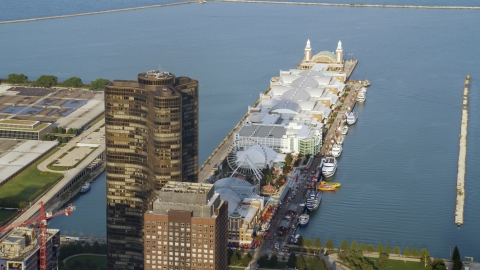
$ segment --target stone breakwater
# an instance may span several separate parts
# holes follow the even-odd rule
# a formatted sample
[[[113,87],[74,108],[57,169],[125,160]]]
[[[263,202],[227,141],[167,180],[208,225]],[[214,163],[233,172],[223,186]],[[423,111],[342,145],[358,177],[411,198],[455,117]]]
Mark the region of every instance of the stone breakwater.
[[[58,19],[65,18],[95,15],[109,13],[129,11],[136,10],[154,8],[170,6],[182,5],[184,4],[199,3],[195,1],[186,1],[182,2],[178,2],[174,3],[162,4],[147,6],[118,9],[111,10],[92,12],[73,14],[63,15],[43,17],[39,18],[21,19],[17,20],[1,21],[0,24],[8,24],[15,23],[30,22],[44,20]]]
[[[378,4],[358,4],[354,3],[350,4],[334,3],[326,3],[304,2],[272,1],[246,0],[210,0],[216,2],[235,2],[248,3],[271,4],[278,4],[301,5],[324,6],[354,7],[359,7],[382,8],[404,8],[427,9],[453,9],[474,10],[480,10],[480,6],[433,6],[411,5],[400,5]]]

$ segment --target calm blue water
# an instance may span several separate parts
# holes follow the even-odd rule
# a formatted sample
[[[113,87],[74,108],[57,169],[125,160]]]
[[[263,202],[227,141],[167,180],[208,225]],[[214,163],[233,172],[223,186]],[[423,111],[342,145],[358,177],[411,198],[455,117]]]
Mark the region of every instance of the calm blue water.
[[[463,256],[480,257],[479,215],[476,206],[480,205],[480,168],[474,165],[478,162],[480,124],[476,115],[480,114],[477,78],[480,78],[480,56],[478,52],[480,16],[478,11],[350,8],[221,3],[208,3],[204,5],[195,4],[84,17],[4,25],[0,25],[0,42],[1,54],[0,77],[5,77],[10,73],[23,73],[33,79],[43,74],[55,74],[62,80],[75,75],[88,82],[99,77],[114,79],[135,79],[137,73],[160,67],[179,75],[186,75],[200,80],[200,161],[204,160],[245,113],[248,108],[268,86],[270,77],[278,75],[280,69],[294,68],[303,56],[304,43],[309,38],[315,51],[335,50],[338,39],[342,41],[346,55],[353,54],[360,62],[352,77],[359,79],[367,78],[372,82],[365,105],[356,107],[360,118],[347,137],[339,169],[333,180],[342,183],[341,191],[324,195],[322,204],[303,234],[311,237],[320,236],[323,242],[331,237],[337,246],[344,240],[405,247],[428,248],[433,256],[448,257],[451,246],[458,245]],[[465,224],[458,230],[453,223],[462,87],[467,72],[473,76],[468,152]],[[52,221],[51,226],[66,230],[100,235],[105,232],[105,189],[103,175],[88,193],[75,202],[77,209],[68,219]]]

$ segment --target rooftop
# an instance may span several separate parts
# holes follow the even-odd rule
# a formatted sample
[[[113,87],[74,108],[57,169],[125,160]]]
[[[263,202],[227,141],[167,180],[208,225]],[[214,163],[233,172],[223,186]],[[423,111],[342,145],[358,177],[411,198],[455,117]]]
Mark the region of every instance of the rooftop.
[[[169,181],[162,187],[161,191],[164,192],[186,193],[195,194],[206,194],[212,189],[214,185],[213,184],[199,183],[179,182],[173,181]]]

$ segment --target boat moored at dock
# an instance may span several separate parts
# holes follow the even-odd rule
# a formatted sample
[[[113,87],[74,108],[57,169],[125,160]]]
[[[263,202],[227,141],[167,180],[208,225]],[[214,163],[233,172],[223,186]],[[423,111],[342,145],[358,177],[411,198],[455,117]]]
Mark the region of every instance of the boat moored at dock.
[[[307,225],[309,221],[310,217],[308,214],[303,214],[299,216],[299,226],[301,226],[302,227]]]
[[[326,157],[325,160],[324,164],[322,168],[322,173],[324,177],[329,178],[327,177],[332,177],[335,173],[338,165],[336,160],[335,157]]]
[[[346,126],[341,127],[340,132],[342,135],[346,135],[348,133],[348,129],[349,129],[347,125],[344,125]]]
[[[91,184],[87,182],[88,183],[86,183],[81,187],[80,192],[80,193],[84,193],[88,192],[91,188]]]
[[[338,144],[334,144],[332,148],[331,153],[333,157],[339,157],[341,155],[342,151],[342,145]]]
[[[347,120],[346,118],[347,124],[351,125],[355,124],[358,118],[358,114],[354,112],[351,112],[347,113]]]
[[[312,190],[307,197],[306,206],[309,211],[313,211],[317,209],[319,206],[321,202],[322,198],[322,193],[318,191],[314,190]]]

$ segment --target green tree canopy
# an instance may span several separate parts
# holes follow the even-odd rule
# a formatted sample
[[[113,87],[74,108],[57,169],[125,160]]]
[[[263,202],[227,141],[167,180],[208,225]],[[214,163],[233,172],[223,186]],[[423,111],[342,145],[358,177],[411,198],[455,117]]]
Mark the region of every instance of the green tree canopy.
[[[290,253],[287,263],[286,263],[288,267],[293,268],[296,266],[296,262],[297,258],[296,254],[292,252],[293,253]]]
[[[249,253],[245,253],[241,260],[241,265],[246,267],[247,266],[248,266],[251,260],[251,255]]]
[[[380,253],[378,261],[380,266],[384,267],[387,263],[389,258],[389,254],[385,253]]]
[[[341,243],[340,248],[340,250],[347,251],[351,250],[350,249],[350,246],[348,242],[345,240]]]
[[[22,74],[17,74],[13,73],[15,74],[9,74],[7,79],[7,83],[12,84],[23,84],[28,82],[28,77],[26,75]]]
[[[306,264],[304,256],[300,254],[297,258],[296,261],[296,265],[294,266],[298,269],[303,270],[306,268]]]
[[[403,253],[405,255],[403,256],[409,257],[411,255],[410,250],[408,246],[406,246]]]
[[[329,238],[328,239],[325,245],[325,248],[329,250],[333,250],[334,249],[334,245],[332,240]]]
[[[351,250],[355,251],[359,250],[359,248],[358,244],[356,240],[355,239],[352,243],[351,248]]]
[[[445,262],[441,259],[435,259],[432,263],[432,270],[446,270],[446,267]]]
[[[269,259],[268,255],[264,254],[266,255],[262,255],[258,260],[259,267],[264,268],[268,266],[268,257]],[[233,255],[233,252],[232,253]]]
[[[69,78],[63,82],[63,86],[67,87],[78,88],[82,86],[83,86],[83,82],[82,82],[81,78],[75,77],[71,77]]]
[[[360,246],[360,248],[359,248],[362,252],[366,252],[368,249],[366,244],[365,243],[361,243]]]
[[[313,242],[311,238],[307,237],[305,240],[304,246],[309,249],[311,249],[313,246]]]
[[[420,251],[420,258],[421,262],[423,262],[430,263],[431,259],[430,261],[430,256],[428,250],[426,248],[422,248]]]
[[[390,244],[387,244],[386,249],[385,247],[385,251],[387,254],[391,254],[392,252]]]
[[[382,243],[379,243],[376,250],[378,253],[384,253],[384,249]]]
[[[319,237],[316,237],[314,244],[314,247],[317,249],[321,249],[322,245],[321,241]]]
[[[374,252],[375,250],[375,248],[373,244],[369,244],[367,248],[367,251],[370,252]]]
[[[463,262],[462,264],[461,259],[459,251],[457,246],[455,246],[452,256],[453,264],[453,270],[461,270],[463,266]]]
[[[418,251],[416,247],[415,246],[412,250],[412,256],[416,258],[420,255],[419,254]]]
[[[401,251],[401,250],[399,246],[395,246],[394,249],[394,254],[399,255],[400,255]]]
[[[288,153],[285,158],[285,162],[287,165],[291,163],[293,160],[292,155],[289,153]]]
[[[99,90],[104,89],[105,85],[109,83],[110,81],[107,79],[99,78],[91,82],[90,87],[91,89],[95,90]]]
[[[300,236],[297,241],[297,245],[301,247],[305,246],[304,245],[304,241],[303,236]]]
[[[57,83],[58,77],[51,75],[42,75],[35,81],[35,85],[41,87],[51,87],[56,85]]]
[[[275,254],[273,255],[272,255],[268,263],[269,265],[269,267],[274,268],[275,268],[278,262],[278,258]]]

